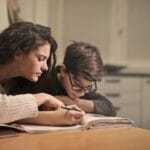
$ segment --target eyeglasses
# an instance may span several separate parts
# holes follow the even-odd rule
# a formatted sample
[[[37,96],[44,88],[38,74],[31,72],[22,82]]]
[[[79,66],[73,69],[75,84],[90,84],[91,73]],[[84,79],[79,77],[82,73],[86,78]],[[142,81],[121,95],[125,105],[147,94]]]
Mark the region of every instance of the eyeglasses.
[[[97,90],[97,84],[95,80],[94,83],[94,84],[90,86],[86,87],[82,87],[81,85],[76,84],[75,85],[71,76],[71,73],[68,72],[68,76],[72,87],[72,91],[73,90],[77,92],[78,92],[84,91],[84,93],[92,92]]]

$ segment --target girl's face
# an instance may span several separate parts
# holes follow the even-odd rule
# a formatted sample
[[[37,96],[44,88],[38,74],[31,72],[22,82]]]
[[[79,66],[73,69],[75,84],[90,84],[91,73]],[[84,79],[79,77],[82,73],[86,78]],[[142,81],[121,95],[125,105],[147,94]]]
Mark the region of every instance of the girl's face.
[[[50,46],[48,42],[47,44],[46,44],[42,46],[40,46],[31,50],[28,54],[24,54],[24,53],[19,54],[19,59],[18,63],[20,75],[21,76],[33,82],[39,81],[38,80],[38,78],[42,75],[43,71],[47,71],[48,70],[47,61],[49,57],[50,53]]]

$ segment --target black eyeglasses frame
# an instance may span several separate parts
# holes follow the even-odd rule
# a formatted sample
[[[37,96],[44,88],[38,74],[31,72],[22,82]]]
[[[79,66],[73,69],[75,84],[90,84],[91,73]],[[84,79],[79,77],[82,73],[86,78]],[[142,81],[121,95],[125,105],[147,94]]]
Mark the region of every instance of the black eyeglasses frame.
[[[87,87],[84,87],[86,88],[79,86],[81,85],[74,85],[72,79],[71,74],[72,73],[68,72],[69,81],[70,81],[72,88],[72,90],[79,92],[83,91],[83,89],[85,93],[91,92],[95,92],[97,89],[97,83],[95,80],[93,86],[95,86],[95,88],[93,89],[87,89]],[[79,89],[78,90],[75,88],[73,87],[78,87]],[[85,76],[85,75],[84,74],[84,76]]]

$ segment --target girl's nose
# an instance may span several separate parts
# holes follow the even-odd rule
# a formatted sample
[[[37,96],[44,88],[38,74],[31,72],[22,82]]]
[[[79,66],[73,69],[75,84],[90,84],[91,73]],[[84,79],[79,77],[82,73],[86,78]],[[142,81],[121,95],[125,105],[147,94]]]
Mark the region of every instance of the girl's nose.
[[[47,63],[44,63],[42,67],[42,70],[47,71],[48,70],[48,66]]]

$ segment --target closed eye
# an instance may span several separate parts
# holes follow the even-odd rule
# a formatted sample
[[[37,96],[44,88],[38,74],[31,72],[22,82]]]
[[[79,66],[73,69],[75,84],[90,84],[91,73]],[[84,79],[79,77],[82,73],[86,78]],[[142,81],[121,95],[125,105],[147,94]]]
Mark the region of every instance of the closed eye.
[[[38,59],[38,61],[44,61],[48,58],[46,57],[42,55],[43,56],[39,56]]]

